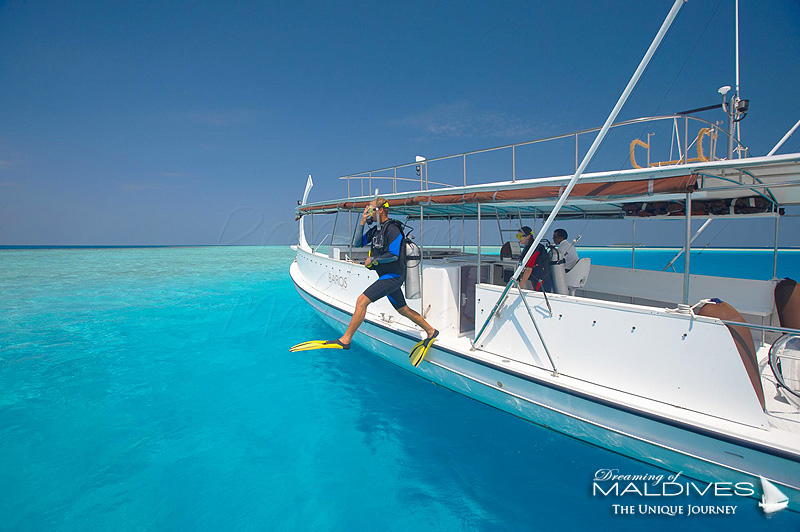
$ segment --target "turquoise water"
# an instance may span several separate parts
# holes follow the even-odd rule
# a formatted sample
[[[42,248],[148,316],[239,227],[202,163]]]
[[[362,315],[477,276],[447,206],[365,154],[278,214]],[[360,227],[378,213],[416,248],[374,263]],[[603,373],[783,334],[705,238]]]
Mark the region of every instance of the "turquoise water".
[[[765,280],[773,277],[774,249],[751,249],[747,250],[727,249],[703,249],[692,251],[690,258],[690,271],[695,274]],[[630,267],[634,259],[636,268],[660,271],[664,269],[680,250],[676,248],[656,248],[636,249],[632,257],[631,249],[597,248],[578,248],[582,256],[590,256],[595,263],[613,266]],[[789,277],[800,280],[800,250],[780,250],[777,263],[777,278]],[[673,265],[674,271],[684,272],[684,258],[682,254]]]
[[[533,425],[433,385],[354,347],[348,352],[322,350],[290,355],[287,347],[310,338],[328,338],[332,333],[297,296],[286,271],[294,255],[288,248],[195,248],[2,250],[0,258],[0,530],[67,531],[372,530],[421,531],[577,529],[664,530],[794,530],[800,526],[800,514],[787,512],[764,518],[753,499],[739,499],[736,516],[612,516],[610,501],[591,496],[591,478],[599,468],[616,468],[632,474],[660,473],[658,469]],[[596,262],[625,264],[630,251],[588,251]],[[800,270],[793,251],[786,256],[787,275]],[[753,264],[762,258],[740,253],[733,264]],[[643,502],[631,495],[629,505]]]

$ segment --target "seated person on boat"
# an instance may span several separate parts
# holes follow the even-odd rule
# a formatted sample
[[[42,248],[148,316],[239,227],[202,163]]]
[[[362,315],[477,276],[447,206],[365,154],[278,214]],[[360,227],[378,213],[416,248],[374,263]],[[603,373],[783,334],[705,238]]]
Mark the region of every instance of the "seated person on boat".
[[[519,283],[522,288],[526,288],[526,284],[529,279],[534,290],[541,291],[552,292],[552,281],[550,273],[550,258],[543,244],[539,243],[536,249],[527,262]],[[532,229],[528,226],[523,226],[517,234],[522,249],[521,256],[524,258],[533,242],[534,238],[532,234]]]
[[[553,243],[558,246],[559,253],[561,258],[565,259],[565,267],[567,272],[571,270],[580,259],[573,243],[568,240],[568,234],[565,229],[560,228],[554,230],[553,237]]]

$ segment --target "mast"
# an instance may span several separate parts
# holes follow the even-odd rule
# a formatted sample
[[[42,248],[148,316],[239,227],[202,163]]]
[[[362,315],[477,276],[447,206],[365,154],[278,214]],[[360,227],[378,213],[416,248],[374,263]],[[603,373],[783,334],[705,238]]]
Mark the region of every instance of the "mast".
[[[739,49],[739,0],[735,0],[735,64],[736,72],[735,76],[736,80],[735,85],[735,94],[738,100],[740,96],[740,72]]]
[[[739,0],[735,0],[735,95],[737,103],[740,99],[740,72],[739,49]],[[741,137],[740,122],[736,122],[736,133],[739,146],[741,146]],[[740,149],[739,154],[740,159],[742,155]]]

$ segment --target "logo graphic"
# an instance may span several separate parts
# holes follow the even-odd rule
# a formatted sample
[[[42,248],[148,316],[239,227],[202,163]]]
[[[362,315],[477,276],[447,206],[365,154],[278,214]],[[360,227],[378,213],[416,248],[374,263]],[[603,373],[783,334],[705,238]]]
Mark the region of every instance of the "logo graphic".
[[[612,503],[610,508],[613,515],[667,515],[671,516],[716,515],[735,515],[737,510],[740,497],[753,497],[757,494],[756,484],[749,482],[717,482],[707,483],[682,477],[682,473],[672,474],[625,474],[616,469],[601,469],[596,471],[592,480],[592,496],[613,500],[626,496],[637,496],[645,498],[640,504],[624,504],[620,501]],[[770,513],[785,508],[789,500],[771,483],[762,477],[761,482],[762,501],[758,504],[765,512]],[[699,497],[708,504],[694,504],[686,502],[690,496],[694,500]]]

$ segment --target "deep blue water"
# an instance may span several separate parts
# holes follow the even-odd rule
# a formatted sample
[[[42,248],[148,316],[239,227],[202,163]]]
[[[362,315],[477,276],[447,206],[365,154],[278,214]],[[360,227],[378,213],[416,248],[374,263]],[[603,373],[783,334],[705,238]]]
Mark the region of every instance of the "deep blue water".
[[[591,479],[598,469],[615,468],[626,474],[665,473],[656,468],[533,425],[429,383],[354,346],[349,352],[323,350],[289,354],[288,347],[306,339],[331,337],[332,332],[295,294],[287,271],[294,254],[287,248],[209,248],[38,249],[0,252],[0,530],[69,531],[343,530],[420,531],[579,529],[660,530],[794,530],[800,528],[800,514],[784,511],[770,518],[763,516],[753,499],[738,499],[736,516],[613,516],[610,500],[591,496]],[[740,252],[719,262],[765,270],[760,278],[770,277],[772,253]],[[597,263],[626,265],[630,250],[586,250]],[[778,274],[797,276],[800,254],[788,251]],[[672,255],[651,257],[637,251],[637,265],[651,259],[660,270]],[[627,496],[627,504],[645,503],[640,497]],[[692,497],[691,504],[708,503]]]

